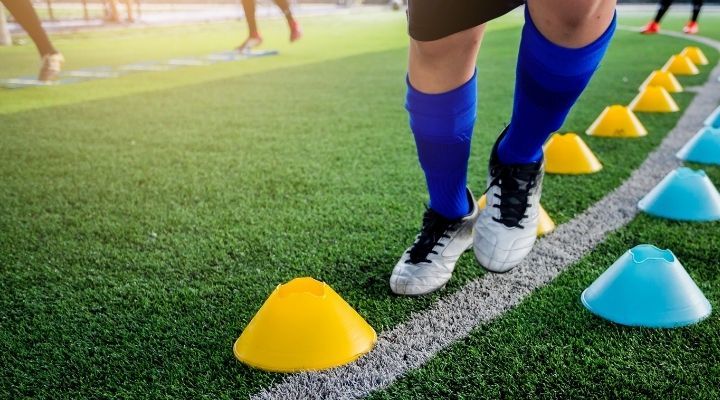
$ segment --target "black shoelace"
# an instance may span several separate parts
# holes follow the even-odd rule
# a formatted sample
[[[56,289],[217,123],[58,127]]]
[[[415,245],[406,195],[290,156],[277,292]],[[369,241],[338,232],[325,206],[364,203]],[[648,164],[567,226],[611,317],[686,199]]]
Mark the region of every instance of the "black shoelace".
[[[537,184],[538,168],[533,164],[520,166],[516,165],[508,166],[498,165],[493,167],[491,174],[494,177],[488,187],[496,186],[500,189],[501,195],[495,194],[496,198],[500,199],[500,204],[493,205],[500,210],[500,218],[493,217],[494,221],[501,223],[508,227],[512,227],[525,228],[519,223],[523,218],[527,218],[526,211],[530,205],[528,201],[530,190]]]
[[[425,263],[431,262],[427,258],[429,254],[439,254],[433,249],[437,246],[445,246],[438,242],[443,238],[449,238],[448,231],[452,231],[457,225],[460,220],[449,220],[428,207],[423,217],[423,224],[418,238],[410,250],[408,250],[410,262],[414,264]]]

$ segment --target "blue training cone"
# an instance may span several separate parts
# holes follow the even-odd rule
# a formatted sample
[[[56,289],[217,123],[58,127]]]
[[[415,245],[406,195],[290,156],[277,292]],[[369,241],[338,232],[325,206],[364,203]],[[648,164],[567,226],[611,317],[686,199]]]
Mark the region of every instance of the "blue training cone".
[[[691,221],[713,221],[720,220],[720,195],[703,170],[693,170],[685,167],[681,167],[671,172],[643,198],[638,203],[638,208],[651,215],[674,220]]]
[[[712,128],[716,129],[720,128],[720,106],[719,106],[708,116],[704,122],[704,125]]]
[[[720,128],[714,129],[708,127],[704,127],[687,143],[680,149],[676,155],[680,160],[706,164],[715,164],[720,165]]]
[[[657,328],[672,328],[694,324],[709,316],[711,312],[711,305],[678,260],[670,250],[663,250],[651,245],[639,245],[628,251],[615,262],[582,293],[581,298],[582,304],[595,315],[623,325]]]

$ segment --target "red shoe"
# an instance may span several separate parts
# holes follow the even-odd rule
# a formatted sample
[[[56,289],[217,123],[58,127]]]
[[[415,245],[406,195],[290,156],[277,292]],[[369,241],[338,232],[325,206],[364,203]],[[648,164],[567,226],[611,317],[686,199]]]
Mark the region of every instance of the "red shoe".
[[[236,48],[236,51],[243,53],[244,52],[250,52],[253,48],[257,47],[262,44],[263,40],[259,33],[257,33],[249,36],[241,45]]]
[[[641,31],[642,34],[655,34],[659,32],[660,30],[660,24],[654,21],[650,21]]]
[[[297,21],[293,21],[290,25],[290,42],[294,42],[298,40],[303,37],[303,32],[301,27],[299,23]]]
[[[687,34],[697,34],[699,31],[699,26],[697,22],[695,21],[690,21],[683,27],[683,32]]]

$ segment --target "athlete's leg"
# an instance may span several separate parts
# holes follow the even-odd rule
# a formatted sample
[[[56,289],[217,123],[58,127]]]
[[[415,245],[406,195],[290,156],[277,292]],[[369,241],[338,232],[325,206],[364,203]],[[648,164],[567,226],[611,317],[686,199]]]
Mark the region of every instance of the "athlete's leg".
[[[660,22],[665,14],[668,10],[673,2],[673,0],[660,0],[657,12],[655,17],[653,21],[648,22],[646,26],[641,30],[641,33],[646,34],[654,34],[660,32]]]
[[[52,81],[56,79],[61,70],[65,58],[54,47],[42,26],[37,14],[29,0],[1,0],[5,6],[13,15],[15,19],[28,34],[36,46],[41,58],[41,65],[37,80],[46,81]]]
[[[283,13],[286,18],[288,25],[290,29],[290,41],[293,42],[301,38],[302,36],[302,30],[299,23],[295,19],[292,13],[288,0],[273,0],[278,7]]]
[[[248,36],[244,42],[235,49],[241,52],[247,52],[262,44],[263,39],[259,32],[257,25],[255,11],[256,5],[255,0],[242,0],[242,4],[246,21],[248,26]]]
[[[38,16],[29,0],[2,0],[2,2],[15,19],[31,38],[41,56],[57,53],[41,24]]]
[[[602,58],[614,31],[614,0],[528,0],[517,65],[513,111],[510,124],[491,151],[486,208],[481,212],[474,229],[474,252],[479,263],[492,272],[505,272],[516,266],[530,251],[535,243],[540,198],[543,175],[542,146],[550,134],[560,128],[572,106],[585,88]]]
[[[289,4],[288,0],[272,0],[283,13],[289,25],[292,25],[295,21],[290,8],[290,4]]]
[[[134,22],[134,17],[133,6],[134,1],[132,0],[124,0],[125,5],[126,7],[127,17],[127,21],[130,22]]]
[[[659,23],[660,23],[662,19],[672,4],[674,0],[660,0],[660,1],[657,13],[655,19],[654,17],[654,22]]]
[[[414,295],[425,294],[443,287],[450,278],[459,258],[472,244],[472,229],[479,212],[474,198],[467,188],[467,170],[472,134],[476,116],[477,90],[475,66],[477,55],[484,32],[484,23],[505,13],[522,4],[522,0],[487,1],[469,0],[444,0],[440,1],[410,0],[408,6],[409,33],[411,37],[408,68],[406,106],[420,164],[424,173],[430,200],[429,207],[424,214],[420,231],[411,247],[403,254],[393,270],[390,280],[391,289],[397,294]]]
[[[542,145],[550,134],[560,128],[572,106],[583,91],[600,63],[614,31],[615,0],[529,0],[525,26],[523,30],[516,73],[516,84],[513,113],[508,131],[499,146],[499,157],[502,162],[512,164],[534,162],[542,157]]]
[[[423,218],[423,227],[414,244],[401,258],[394,268],[389,284],[395,293],[416,295],[431,292],[444,286],[451,276],[456,262],[465,250],[472,245],[472,228],[478,212],[473,198],[467,190],[467,170],[473,127],[475,122],[477,89],[475,71],[475,63],[484,27],[478,26],[432,41],[411,40],[409,58],[406,105],[420,163],[425,175],[430,200],[429,207]]]
[[[699,26],[697,20],[703,4],[703,0],[693,0],[692,5],[692,11],[691,18],[683,28],[683,32],[690,34],[697,34],[699,31]]]
[[[249,34],[250,37],[259,36],[256,19],[255,12],[255,6],[256,8],[255,0],[242,0],[242,4],[246,21],[248,26]]]
[[[409,54],[407,108],[410,115],[410,123],[415,139],[419,160],[425,175],[430,198],[430,207],[448,219],[454,219],[467,214],[469,209],[466,187],[467,165],[476,110],[476,100],[475,65],[478,51],[485,27],[479,26],[437,40],[424,42],[411,39]]]
[[[697,22],[700,13],[703,5],[703,0],[693,0],[692,3],[692,10],[691,21],[696,22]]]

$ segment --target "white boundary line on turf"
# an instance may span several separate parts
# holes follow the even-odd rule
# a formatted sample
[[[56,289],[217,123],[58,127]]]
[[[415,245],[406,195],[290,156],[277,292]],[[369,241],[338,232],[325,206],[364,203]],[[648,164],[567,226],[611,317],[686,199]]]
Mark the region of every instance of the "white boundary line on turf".
[[[254,399],[341,399],[360,398],[388,386],[410,370],[420,367],[441,350],[469,335],[473,329],[498,317],[517,305],[534,290],[547,284],[604,240],[607,235],[629,223],[638,212],[636,204],[662,177],[682,164],[673,154],[700,128],[703,120],[720,102],[720,63],[714,67],[707,82],[700,87],[696,95],[677,124],[662,142],[631,175],[624,183],[574,219],[558,227],[556,231],[538,241],[530,255],[509,274],[486,274],[472,281],[458,291],[442,298],[427,310],[411,314],[407,321],[379,335],[378,342],[373,351],[351,364],[328,371],[288,375],[283,381],[256,394]],[[720,51],[720,42],[700,37],[686,37],[709,45]]]

